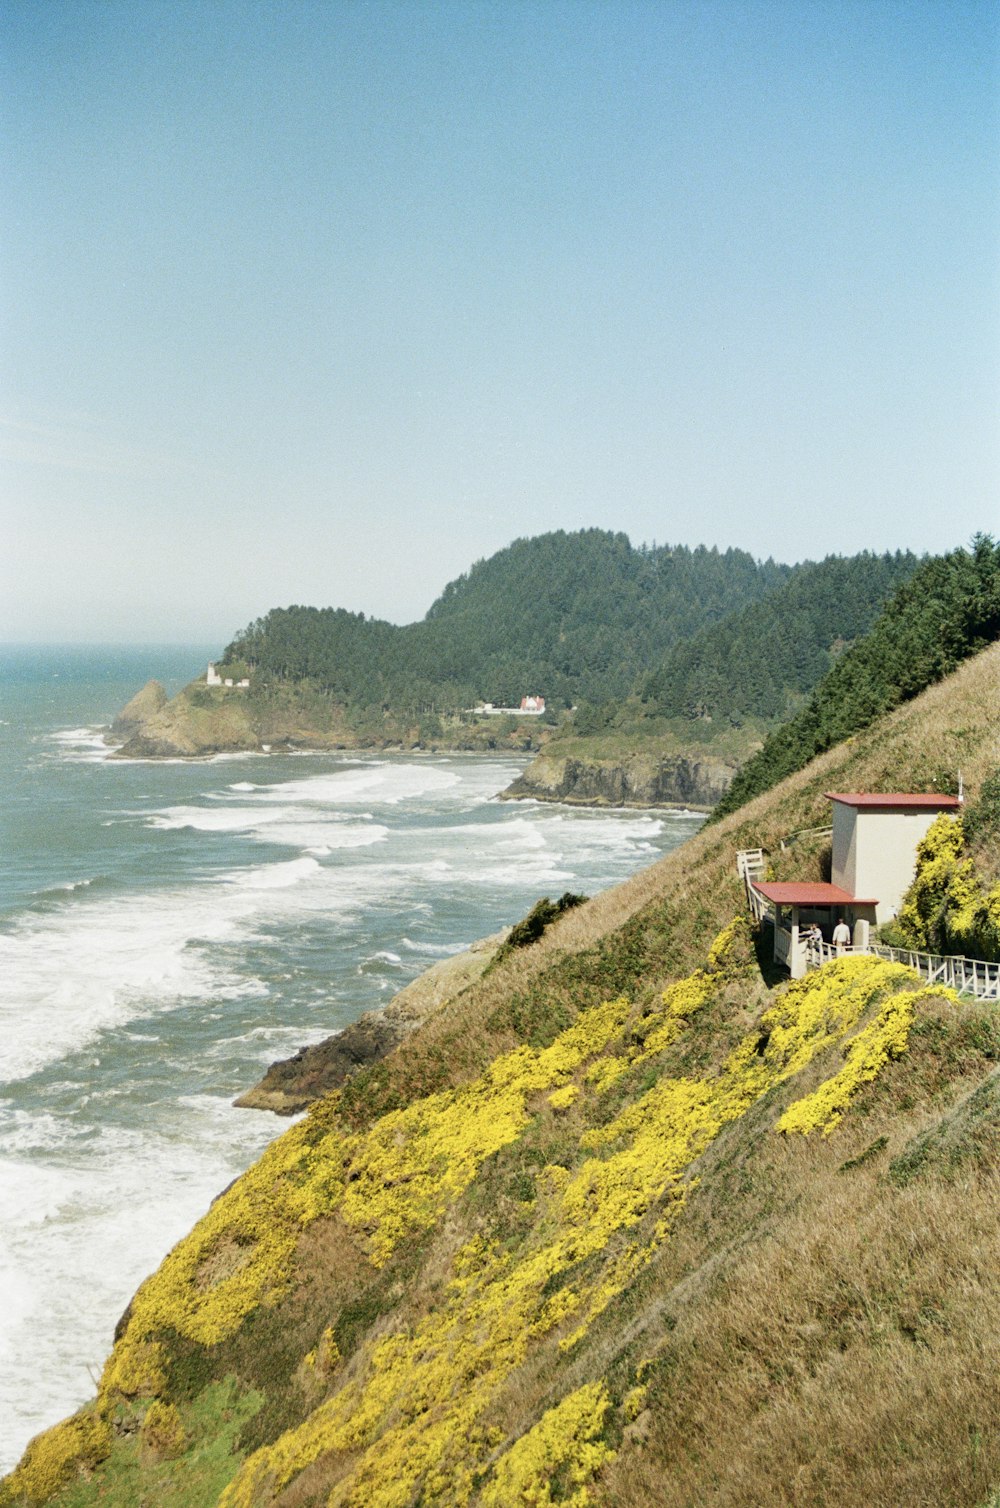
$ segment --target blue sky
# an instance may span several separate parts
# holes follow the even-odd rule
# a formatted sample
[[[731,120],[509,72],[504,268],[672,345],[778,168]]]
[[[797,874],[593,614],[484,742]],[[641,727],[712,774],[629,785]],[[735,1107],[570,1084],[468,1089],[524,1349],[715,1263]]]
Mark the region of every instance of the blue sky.
[[[276,604],[341,605],[403,622],[421,616],[446,581],[517,536],[595,525],[624,530],[636,541],[732,544],[787,560],[870,547],[941,550],[1000,527],[1000,154],[1000,12],[992,1],[677,3],[300,0],[0,0],[0,105],[5,167],[0,189],[0,405],[4,530],[0,639],[220,639]]]

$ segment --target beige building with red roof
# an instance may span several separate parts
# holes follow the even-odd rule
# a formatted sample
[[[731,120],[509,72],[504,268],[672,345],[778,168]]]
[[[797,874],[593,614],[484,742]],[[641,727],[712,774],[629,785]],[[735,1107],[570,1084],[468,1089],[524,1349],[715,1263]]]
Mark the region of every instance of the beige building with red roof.
[[[842,918],[850,929],[854,948],[867,948],[871,926],[884,923],[897,914],[904,895],[914,877],[917,846],[935,819],[943,812],[956,812],[962,803],[956,796],[907,793],[826,793],[833,806],[831,882],[771,882],[755,880],[752,887],[775,909],[775,959],[788,967],[793,978],[802,977],[807,967],[806,931],[817,926],[825,943],[830,943],[836,923]]]
[[[895,916],[914,875],[917,846],[940,813],[958,811],[961,801],[954,795],[891,793],[826,793],[832,804],[832,883],[851,893],[877,897],[875,921],[879,925]]]

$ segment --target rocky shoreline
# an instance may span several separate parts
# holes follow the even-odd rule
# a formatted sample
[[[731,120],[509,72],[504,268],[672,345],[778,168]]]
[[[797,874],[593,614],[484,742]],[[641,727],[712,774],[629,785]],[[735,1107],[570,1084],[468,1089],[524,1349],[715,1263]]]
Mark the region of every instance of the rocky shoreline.
[[[533,733],[517,729],[499,740],[463,725],[426,744],[413,729],[402,738],[397,727],[380,739],[360,737],[337,707],[300,704],[292,693],[279,705],[256,699],[251,693],[192,684],[169,700],[161,684],[151,680],[126,706],[112,724],[108,741],[118,746],[111,757],[124,759],[207,758],[223,753],[341,752],[348,753],[458,753],[490,756],[535,755],[530,764],[501,795],[502,799],[528,799],[597,807],[649,808],[678,805],[707,811],[723,796],[737,771],[739,761],[699,751],[690,754],[638,752],[611,759],[548,753]]]
[[[563,756],[558,757],[541,753],[502,794],[502,799],[530,799],[580,805],[642,808],[680,805],[697,809],[709,809],[724,795],[738,768],[737,762],[703,757],[634,755],[618,761],[602,761]]]
[[[418,1026],[480,978],[510,931],[506,929],[474,943],[469,949],[436,963],[396,994],[385,1007],[367,1012],[342,1031],[271,1065],[260,1082],[233,1102],[237,1107],[272,1111],[280,1115],[295,1115],[319,1098],[343,1084],[350,1075],[386,1057]]]

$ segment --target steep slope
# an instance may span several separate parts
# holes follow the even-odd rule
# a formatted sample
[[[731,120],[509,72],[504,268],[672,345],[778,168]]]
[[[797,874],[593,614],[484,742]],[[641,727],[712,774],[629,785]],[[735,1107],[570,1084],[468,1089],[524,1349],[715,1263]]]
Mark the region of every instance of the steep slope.
[[[996,1250],[998,1017],[923,989],[900,967],[862,958],[838,962],[795,986],[767,989],[741,921],[733,851],[821,821],[824,788],[920,786],[959,757],[973,796],[997,762],[994,710],[1000,690],[1000,645],[626,884],[564,914],[534,946],[509,954],[422,1025],[397,1052],[322,1100],[223,1195],[132,1301],[93,1406],[38,1440],[0,1491],[0,1503],[253,1505],[567,1502],[623,1504],[983,1504],[1000,1479],[994,1384],[1000,1349],[1000,1264]]]
[[[964,659],[1000,638],[1000,545],[987,536],[979,536],[970,551],[960,550],[926,561],[893,597],[871,632],[848,651],[820,683],[801,712],[769,736],[760,752],[742,769],[713,815],[719,818],[804,765],[817,754],[853,734],[953,670]]]

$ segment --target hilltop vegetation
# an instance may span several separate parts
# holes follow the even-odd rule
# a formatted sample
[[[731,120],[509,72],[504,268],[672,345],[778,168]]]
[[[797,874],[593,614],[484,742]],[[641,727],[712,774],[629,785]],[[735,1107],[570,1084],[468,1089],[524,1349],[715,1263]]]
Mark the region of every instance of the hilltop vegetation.
[[[1000,637],[1000,545],[987,536],[979,536],[970,552],[962,549],[926,561],[893,596],[870,633],[845,653],[818,686],[802,711],[768,737],[762,749],[741,770],[713,815],[716,820],[803,766],[817,754],[870,725],[879,716],[911,698],[953,670],[960,663]],[[954,780],[961,765],[960,758],[945,777]]]
[[[274,609],[239,633],[227,647],[220,669],[236,682],[249,674],[250,690],[234,698],[223,688],[194,683],[163,707],[148,687],[115,726],[129,732],[128,757],[187,756],[244,748],[324,747],[424,747],[534,751],[551,738],[572,705],[576,714],[560,735],[583,748],[560,747],[559,754],[602,759],[610,741],[616,756],[641,758],[624,779],[611,781],[628,802],[713,801],[781,714],[795,706],[846,644],[867,628],[882,601],[917,564],[911,555],[860,556],[792,567],[732,550],[632,546],[624,535],[588,529],[517,541],[448,585],[422,621],[401,627],[340,609],[297,606]],[[513,707],[533,691],[546,697],[547,713],[538,719],[476,719],[465,712],[482,700]],[[694,776],[673,757],[663,766],[661,755],[696,760],[701,771]]]
[[[677,642],[743,604],[760,598],[788,578],[794,568],[756,560],[741,550],[632,547],[625,535],[593,529],[570,534],[561,531],[515,542],[448,585],[422,621],[403,627],[340,610],[293,607],[273,610],[236,636],[225,652],[226,663],[249,666],[259,680],[308,680],[348,705],[403,710],[455,710],[484,698],[498,705],[518,706],[522,696],[537,689],[557,708],[579,700],[624,697],[653,660]]]
[[[622,886],[568,909],[425,1022],[398,1051],[321,1100],[212,1206],[130,1304],[94,1404],[38,1440],[0,1491],[3,1505],[306,1505],[540,1504],[824,1508],[929,1503],[982,1508],[1000,1483],[994,1383],[1000,1358],[1000,1267],[995,1216],[1000,1160],[1000,1022],[995,1011],[920,988],[904,969],[865,958],[836,963],[798,985],[768,988],[743,921],[733,853],[823,820],[825,788],[925,788],[930,770],[961,759],[973,801],[994,769],[1000,646],[994,648]]]
[[[739,767],[758,749],[777,721],[790,715],[846,648],[870,630],[888,596],[917,569],[917,558],[907,553],[876,555],[866,553],[850,558],[830,557],[819,563],[801,565],[762,599],[739,608],[674,645],[656,668],[640,679],[633,696],[599,705],[585,700],[547,742],[542,753],[510,789],[513,796],[637,805],[660,805],[673,801],[710,806],[721,798]]]
[[[906,551],[878,556],[867,552],[848,558],[831,556],[815,564],[805,564],[763,600],[743,607],[679,645],[645,680],[640,693],[658,716],[739,720],[755,717],[770,722],[788,717],[832,666],[843,649],[869,632],[887,598],[917,570],[918,558]]]

